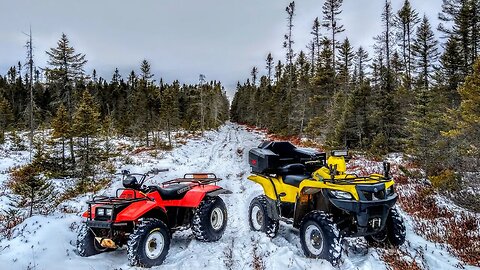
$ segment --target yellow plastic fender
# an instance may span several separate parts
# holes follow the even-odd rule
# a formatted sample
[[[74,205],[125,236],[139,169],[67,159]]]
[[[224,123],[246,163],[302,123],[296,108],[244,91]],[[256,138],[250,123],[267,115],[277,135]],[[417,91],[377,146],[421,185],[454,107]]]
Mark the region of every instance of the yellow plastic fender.
[[[255,174],[248,176],[247,179],[248,179],[259,184],[263,187],[264,191],[264,194],[268,197],[273,200],[277,200],[277,198],[274,187],[272,184],[271,180],[268,179],[259,175],[253,175]],[[274,177],[272,180],[275,181]]]

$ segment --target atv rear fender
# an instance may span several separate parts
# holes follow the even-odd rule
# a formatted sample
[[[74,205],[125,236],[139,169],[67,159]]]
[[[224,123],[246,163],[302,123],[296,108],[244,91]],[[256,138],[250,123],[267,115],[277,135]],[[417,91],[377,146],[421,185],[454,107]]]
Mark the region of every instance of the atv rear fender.
[[[267,177],[253,174],[253,175],[248,176],[247,179],[248,179],[259,184],[263,187],[264,193],[267,197],[271,199],[276,201],[277,199],[277,194],[276,189],[271,179]]]

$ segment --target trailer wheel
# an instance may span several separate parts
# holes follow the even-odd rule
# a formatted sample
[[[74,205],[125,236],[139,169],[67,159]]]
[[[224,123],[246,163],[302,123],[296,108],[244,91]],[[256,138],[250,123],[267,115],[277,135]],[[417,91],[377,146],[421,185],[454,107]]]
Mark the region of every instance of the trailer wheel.
[[[96,239],[95,241],[95,236],[88,226],[84,223],[81,228],[77,238],[76,246],[78,254],[79,255],[83,257],[87,257],[95,255],[110,250],[109,248],[105,248],[100,245]]]
[[[318,258],[328,260],[332,265],[336,266],[340,259],[342,251],[341,238],[340,233],[336,225],[332,220],[331,216],[322,211],[316,211],[309,212],[302,220],[300,228],[300,237],[302,248],[306,256],[310,258]]]
[[[155,219],[145,221],[139,225],[129,237],[127,244],[127,253],[130,266],[150,267],[162,264],[168,252],[171,239],[168,227],[161,220]]]
[[[205,242],[210,242],[219,240],[223,235],[226,228],[228,216],[227,215],[227,210],[224,201],[220,197],[216,196],[217,197],[207,197],[201,202],[199,206],[196,210],[192,219],[192,231],[197,240]]]
[[[279,226],[279,221],[275,220],[268,216],[267,207],[267,200],[265,195],[261,195],[256,197],[251,201],[249,209],[249,222],[251,230],[264,232],[268,237],[274,238],[278,232]]]

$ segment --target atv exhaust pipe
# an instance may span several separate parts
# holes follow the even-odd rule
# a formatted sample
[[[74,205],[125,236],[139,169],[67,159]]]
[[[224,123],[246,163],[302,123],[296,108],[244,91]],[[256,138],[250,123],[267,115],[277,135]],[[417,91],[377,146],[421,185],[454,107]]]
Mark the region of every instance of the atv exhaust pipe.
[[[96,241],[103,247],[105,248],[116,249],[117,247],[114,241],[110,239],[107,238],[95,237]]]

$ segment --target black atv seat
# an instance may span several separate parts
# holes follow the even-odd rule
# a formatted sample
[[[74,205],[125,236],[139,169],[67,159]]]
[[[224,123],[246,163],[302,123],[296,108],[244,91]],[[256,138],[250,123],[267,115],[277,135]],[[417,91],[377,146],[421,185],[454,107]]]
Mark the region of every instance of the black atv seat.
[[[171,184],[166,186],[162,187],[155,186],[160,195],[163,200],[178,200],[182,199],[185,195],[190,189],[190,188],[189,184]]]
[[[309,178],[309,176],[307,175],[287,175],[283,177],[283,182],[286,184],[291,185],[297,187],[299,187],[300,183],[304,180]]]
[[[306,170],[306,166],[300,163],[293,163],[295,164],[290,164],[283,166],[279,167],[277,170],[278,174],[283,175],[296,175],[305,174]]]

